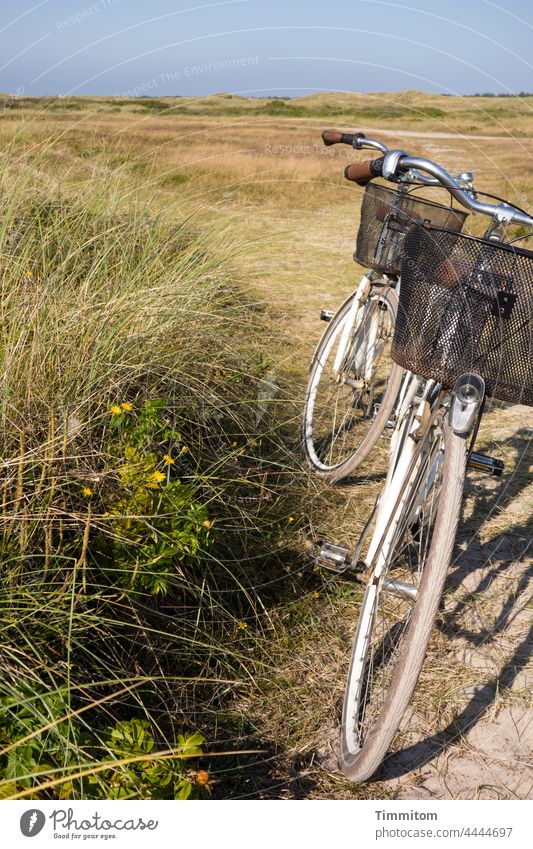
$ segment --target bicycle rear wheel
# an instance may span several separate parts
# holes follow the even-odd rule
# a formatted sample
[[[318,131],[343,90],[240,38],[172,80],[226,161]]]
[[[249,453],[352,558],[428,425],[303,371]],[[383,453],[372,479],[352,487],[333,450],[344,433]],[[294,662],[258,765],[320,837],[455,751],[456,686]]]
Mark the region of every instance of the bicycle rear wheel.
[[[361,310],[355,327],[351,330],[345,352],[339,368],[334,368],[346,323],[349,319],[355,293],[347,299],[329,324],[318,346],[312,362],[304,405],[302,424],[302,447],[309,465],[320,477],[335,482],[352,473],[368,455],[380,437],[392,413],[399,389],[403,370],[391,361],[390,348],[396,318],[398,299],[393,288],[380,291],[373,290]]]
[[[343,708],[340,766],[344,774],[355,781],[364,781],[373,775],[391,746],[419,677],[442,593],[447,569],[450,562],[458,523],[466,466],[466,441],[443,423],[439,435],[433,435],[427,458],[412,475],[400,520],[387,563],[378,581],[369,580],[363,602],[353,647]],[[417,586],[416,600],[406,594],[402,598],[402,582]]]

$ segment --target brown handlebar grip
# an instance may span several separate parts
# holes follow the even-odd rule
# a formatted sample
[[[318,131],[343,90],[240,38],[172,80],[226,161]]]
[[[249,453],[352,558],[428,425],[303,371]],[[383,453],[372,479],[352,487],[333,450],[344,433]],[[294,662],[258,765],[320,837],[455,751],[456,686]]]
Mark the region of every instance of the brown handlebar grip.
[[[325,130],[322,134],[322,138],[325,145],[328,146],[341,142],[342,133],[340,131],[332,130]]]
[[[328,146],[339,143],[346,144],[352,146],[354,145],[354,141],[365,138],[364,134],[360,132],[358,133],[345,133],[335,130],[326,130],[322,132],[322,138],[325,145]]]
[[[366,186],[366,184],[376,176],[372,167],[375,160],[368,160],[363,162],[354,163],[346,167],[344,174],[345,178],[356,183],[361,186]]]

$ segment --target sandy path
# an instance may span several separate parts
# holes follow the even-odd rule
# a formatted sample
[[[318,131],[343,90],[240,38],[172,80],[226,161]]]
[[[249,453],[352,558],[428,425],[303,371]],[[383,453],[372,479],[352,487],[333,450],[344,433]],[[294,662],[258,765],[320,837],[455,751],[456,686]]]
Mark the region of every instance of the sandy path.
[[[531,479],[533,416],[530,408],[515,406],[500,407],[489,412],[483,422],[479,440],[480,450],[486,450],[506,462],[505,475],[500,479],[469,475],[466,483],[462,518],[454,560],[450,567],[444,603],[437,626],[437,639],[428,659],[435,673],[423,672],[422,683],[440,687],[443,693],[442,710],[435,714],[433,728],[423,721],[417,723],[422,732],[409,748],[392,760],[385,772],[387,782],[398,798],[525,799],[533,798],[533,661],[533,561],[531,557],[533,498]]]
[[[520,136],[514,137],[510,131],[508,135],[502,136],[474,135],[463,134],[459,131],[454,133],[444,132],[434,132],[416,131],[404,129],[390,129],[366,127],[364,131],[367,136],[375,134],[378,139],[380,136],[397,136],[424,139],[441,139],[478,141],[511,142],[515,143],[529,142],[533,141],[533,137],[524,137]]]

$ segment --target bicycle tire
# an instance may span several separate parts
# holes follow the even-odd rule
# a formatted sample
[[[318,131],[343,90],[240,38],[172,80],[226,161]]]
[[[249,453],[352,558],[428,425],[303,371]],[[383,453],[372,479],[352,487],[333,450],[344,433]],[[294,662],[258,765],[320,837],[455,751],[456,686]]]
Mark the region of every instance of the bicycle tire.
[[[313,357],[305,396],[301,430],[302,449],[308,464],[319,477],[333,482],[337,482],[353,473],[366,458],[377,443],[389,420],[399,391],[403,370],[391,361],[390,368],[377,414],[374,419],[362,419],[362,429],[358,430],[352,446],[347,448],[346,455],[338,462],[323,462],[319,455],[320,451],[313,426],[317,391],[329,357],[354,299],[354,292],[341,306],[329,324],[320,341]],[[396,318],[398,306],[398,298],[394,289],[373,290],[368,300],[369,308],[385,307],[389,312],[390,319],[393,329]],[[369,314],[365,313],[352,337],[351,348],[356,342],[359,334],[363,333]],[[330,427],[326,424],[327,432]]]
[[[466,467],[467,451],[465,438],[456,435],[445,422],[442,427],[444,451],[440,496],[434,517],[429,550],[418,588],[417,597],[402,633],[389,631],[381,640],[383,655],[389,654],[395,665],[389,676],[388,688],[377,716],[365,739],[361,739],[356,730],[363,707],[357,694],[364,693],[366,699],[374,684],[368,682],[370,662],[374,663],[374,653],[369,660],[373,632],[377,630],[377,610],[380,593],[372,581],[368,583],[354,640],[344,701],[342,721],[340,767],[345,776],[359,782],[367,780],[375,773],[390,748],[417,683],[422,667],[452,554],[459,518]],[[404,517],[411,516],[412,506],[424,481],[418,479],[413,482],[413,495],[403,513]],[[397,646],[391,650],[387,642],[397,641]],[[385,658],[383,666],[389,661]]]

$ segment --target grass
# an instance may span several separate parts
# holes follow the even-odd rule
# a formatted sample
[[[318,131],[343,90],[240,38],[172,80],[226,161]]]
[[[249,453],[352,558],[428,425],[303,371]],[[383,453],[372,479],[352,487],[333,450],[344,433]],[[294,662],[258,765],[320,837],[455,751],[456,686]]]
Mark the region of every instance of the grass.
[[[355,540],[379,487],[385,459],[379,451],[356,481],[335,490],[306,475],[297,448],[297,428],[308,362],[321,329],[316,318],[321,307],[335,308],[353,287],[358,271],[350,261],[361,193],[341,180],[353,150],[320,146],[323,125],[381,126],[384,141],[436,158],[453,171],[473,169],[479,186],[527,206],[533,194],[528,178],[529,99],[443,98],[410,91],[401,95],[318,95],[293,101],[216,96],[209,99],[7,99],[0,128],[4,206],[0,234],[2,286],[2,441],[1,704],[3,795],[40,794],[56,797],[205,793],[195,778],[200,767],[210,771],[210,792],[217,797],[388,797],[397,791],[383,779],[355,788],[336,774],[333,754],[348,653],[361,591],[312,571],[305,541],[318,533],[345,543]],[[484,516],[479,545],[527,533],[522,491],[528,479],[525,438],[516,440],[514,415],[496,410],[482,435],[482,446],[519,467],[503,505],[489,490],[472,505],[467,532],[473,534]],[[468,697],[448,687],[452,670],[467,687],[473,671],[453,656],[428,666],[420,692],[420,714],[430,734],[437,716],[451,722]],[[485,640],[486,632],[457,605],[497,622],[494,600],[452,592],[431,650],[435,659],[454,636],[453,621]],[[205,738],[175,770],[148,781],[140,767],[117,762],[163,752],[185,755],[185,741],[198,732]],[[505,136],[509,121],[523,141],[463,139],[460,132]],[[503,580],[493,567],[501,598],[522,593],[520,581]],[[443,140],[388,135],[394,129],[451,134]],[[275,381],[279,391],[265,404],[257,404],[267,382]],[[91,775],[69,781],[79,765]],[[225,755],[237,749],[258,754]]]
[[[248,634],[259,608],[245,565],[253,542],[264,558],[279,536],[275,526],[283,497],[261,504],[277,474],[268,433],[257,434],[257,387],[265,368],[255,344],[261,314],[245,301],[231,270],[232,255],[240,251],[223,227],[207,236],[198,231],[189,211],[174,209],[170,221],[123,199],[132,185],[93,174],[81,194],[44,192],[35,171],[24,169],[13,179],[13,162],[6,160],[3,191],[9,198],[0,236],[3,400],[1,410],[3,474],[2,497],[2,683],[0,691],[5,777],[0,785],[2,795],[58,793],[70,795],[113,794],[113,781],[102,779],[100,768],[116,751],[106,739],[149,717],[148,741],[180,755],[179,733],[197,731],[198,719],[183,706],[194,697],[209,705],[218,689],[253,678],[257,660],[248,656]],[[143,782],[124,766],[119,783],[121,796],[133,796]],[[86,768],[95,782],[67,780],[75,765]],[[182,792],[183,770],[168,784],[168,793]],[[143,755],[142,744],[129,742],[128,755]],[[52,775],[52,789],[39,791]],[[30,751],[21,744],[32,733]]]
[[[217,94],[202,98],[178,97],[153,98],[145,97],[136,99],[127,97],[41,98],[38,104],[60,121],[62,115],[69,118],[73,112],[88,112],[108,117],[112,114],[158,116],[168,119],[175,117],[202,117],[210,119],[263,118],[277,117],[282,118],[327,120],[333,118],[365,126],[371,121],[383,126],[396,126],[400,120],[405,127],[412,123],[420,130],[428,129],[438,123],[458,132],[472,126],[474,116],[480,121],[476,129],[482,136],[490,125],[501,125],[501,134],[511,137],[511,126],[503,121],[512,121],[512,137],[527,135],[533,95],[503,98],[480,95],[449,97],[413,90],[391,93],[384,92],[363,94],[347,92],[339,93],[324,92],[297,98],[278,97],[274,98],[246,97],[237,95]],[[22,111],[33,112],[36,101],[22,96],[0,95],[0,102],[6,115]]]

